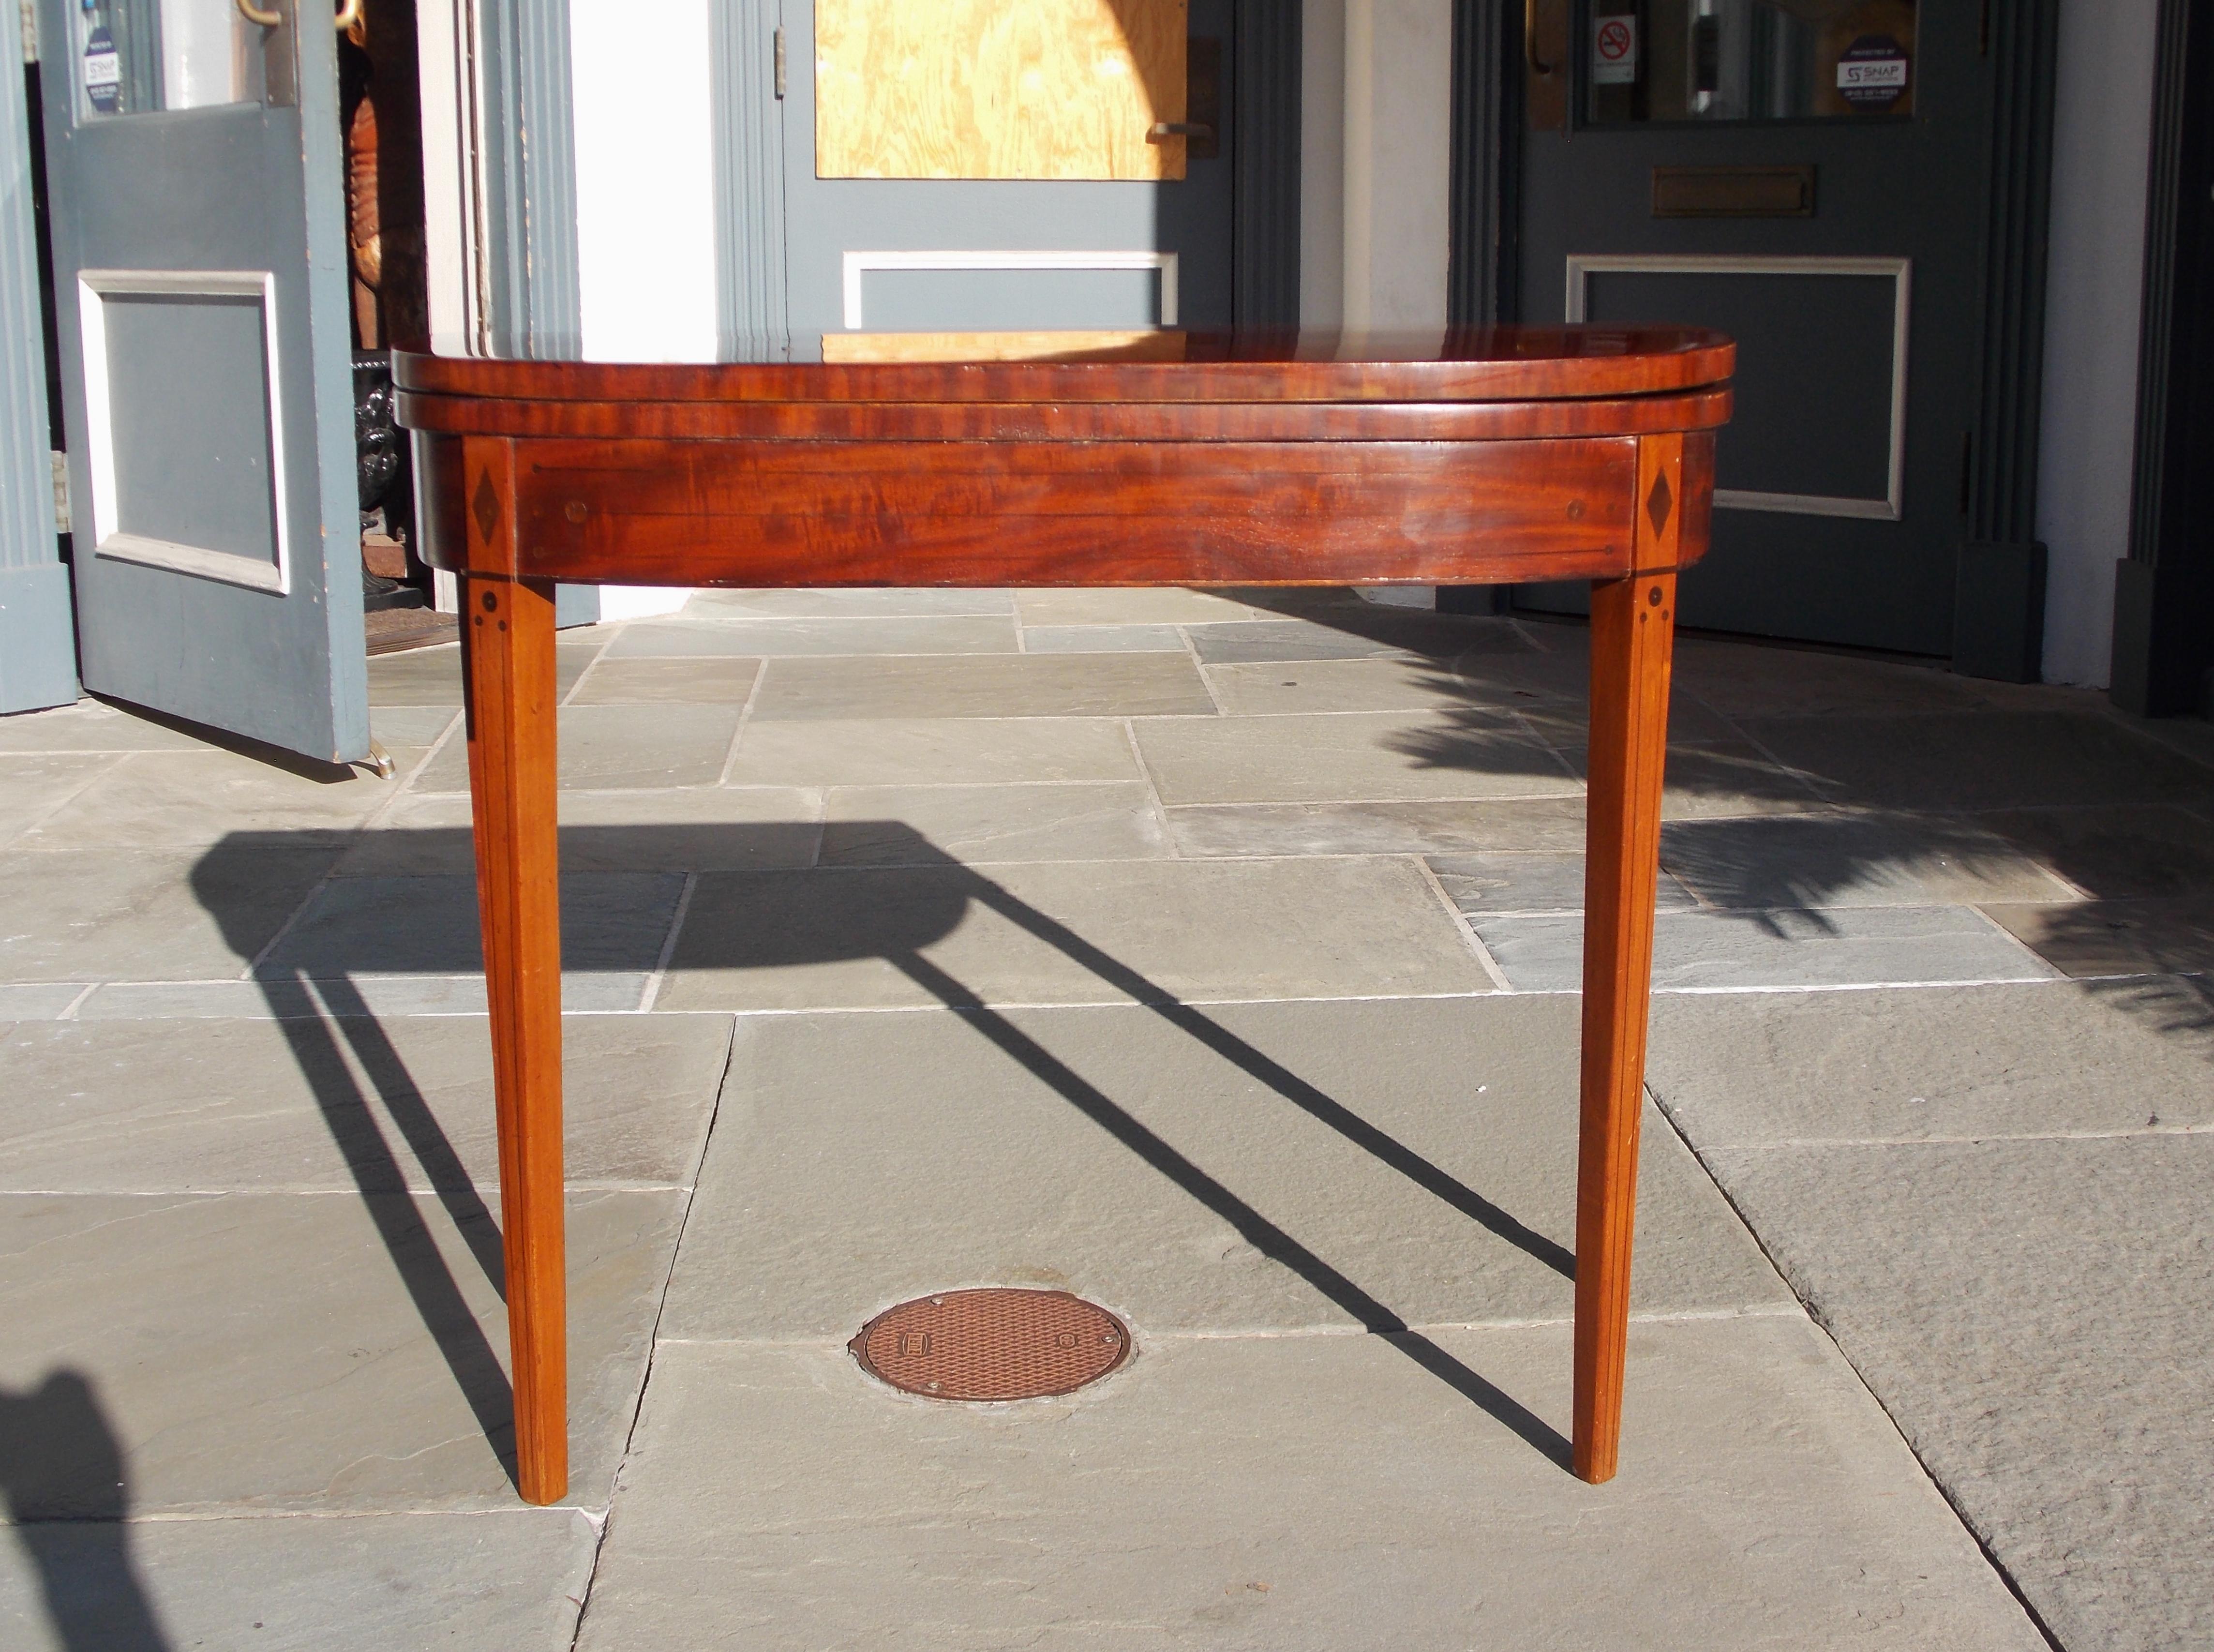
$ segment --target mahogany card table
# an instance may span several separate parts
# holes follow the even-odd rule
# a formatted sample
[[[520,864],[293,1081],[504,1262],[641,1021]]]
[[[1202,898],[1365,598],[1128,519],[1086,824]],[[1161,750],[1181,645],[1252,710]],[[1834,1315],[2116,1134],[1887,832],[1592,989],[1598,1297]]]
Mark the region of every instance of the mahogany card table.
[[[567,1466],[554,627],[554,583],[747,587],[1456,584],[1591,581],[1590,746],[1575,1297],[1573,1471],[1596,1484],[1617,1469],[1677,573],[1708,546],[1716,430],[1728,419],[1734,346],[1720,334],[1679,328],[1482,328],[1426,339],[1279,333],[943,336],[859,350],[851,336],[825,339],[829,361],[635,366],[402,353],[396,361],[401,421],[415,431],[426,560],[459,576],[473,820],[493,1055],[519,1491],[535,1504],[566,1494]]]

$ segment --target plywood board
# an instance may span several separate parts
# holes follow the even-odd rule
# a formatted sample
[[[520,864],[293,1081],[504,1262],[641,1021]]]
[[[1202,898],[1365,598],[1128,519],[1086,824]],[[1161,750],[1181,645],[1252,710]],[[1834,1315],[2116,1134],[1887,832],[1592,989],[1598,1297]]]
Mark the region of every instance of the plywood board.
[[[1185,176],[1185,140],[1148,138],[1154,125],[1186,120],[1188,0],[816,0],[816,172],[823,178],[1159,180]]]
[[[859,333],[824,334],[822,343],[826,363],[957,363],[1042,361],[1182,361],[1186,334],[1172,331],[1076,330],[1071,331],[975,333]]]

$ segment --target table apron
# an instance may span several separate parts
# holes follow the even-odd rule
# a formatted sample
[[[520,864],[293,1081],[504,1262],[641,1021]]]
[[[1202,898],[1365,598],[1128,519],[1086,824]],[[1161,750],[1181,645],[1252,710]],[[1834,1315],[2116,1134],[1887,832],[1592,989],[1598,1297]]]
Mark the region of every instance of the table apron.
[[[1636,568],[1638,438],[1627,437],[1518,441],[1283,443],[513,439],[418,435],[426,560],[439,568],[590,583],[755,586],[862,584],[1028,585],[1508,581],[1621,577]],[[511,448],[513,534],[469,535],[468,514]],[[1711,436],[1686,437],[1686,461],[1710,468]],[[1685,534],[1682,561],[1704,550],[1703,531]]]

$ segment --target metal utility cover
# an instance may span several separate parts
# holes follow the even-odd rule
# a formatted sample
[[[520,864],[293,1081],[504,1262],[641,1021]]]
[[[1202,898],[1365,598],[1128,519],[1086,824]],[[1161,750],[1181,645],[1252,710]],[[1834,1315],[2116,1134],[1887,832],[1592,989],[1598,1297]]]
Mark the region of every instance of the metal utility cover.
[[[1127,1326],[1111,1312],[1066,1292],[987,1288],[949,1292],[902,1303],[874,1318],[847,1345],[864,1369],[894,1387],[930,1398],[971,1401],[1005,1401],[1067,1394],[1110,1374],[1125,1362],[1134,1348]]]

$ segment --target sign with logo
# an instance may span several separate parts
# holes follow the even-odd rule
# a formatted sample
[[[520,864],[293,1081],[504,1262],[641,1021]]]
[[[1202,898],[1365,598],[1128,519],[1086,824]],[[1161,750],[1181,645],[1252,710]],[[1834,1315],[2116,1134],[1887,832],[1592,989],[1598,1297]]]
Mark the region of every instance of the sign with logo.
[[[104,113],[115,113],[119,107],[121,79],[119,55],[108,28],[103,26],[94,28],[86,40],[83,62],[83,81],[89,101],[96,111]]]
[[[1884,35],[1861,36],[1842,54],[1838,65],[1837,89],[1856,112],[1879,113],[1893,106],[1909,89],[1909,55],[1894,38]]]
[[[1593,19],[1592,78],[1594,84],[1605,85],[1632,84],[1636,81],[1638,66],[1637,21],[1634,15],[1597,16]]]

